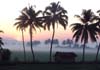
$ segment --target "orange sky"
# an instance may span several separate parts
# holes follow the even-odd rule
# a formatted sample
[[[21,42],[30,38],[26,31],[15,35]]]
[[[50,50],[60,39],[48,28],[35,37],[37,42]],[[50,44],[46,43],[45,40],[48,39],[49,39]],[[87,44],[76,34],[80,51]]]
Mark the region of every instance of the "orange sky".
[[[0,24],[0,30],[3,30],[5,32],[0,34],[2,35],[0,36],[5,37],[11,38],[21,41],[22,40],[21,35],[21,31],[17,31],[16,28],[17,27],[12,25],[17,21],[13,20],[13,21],[10,19],[5,21],[1,20],[3,21],[0,22],[4,24]],[[68,26],[66,30],[65,30],[59,25],[57,29],[56,28],[55,38],[60,39],[65,39],[73,37],[72,36],[71,30],[70,30]],[[46,30],[44,31],[42,28],[40,32],[37,28],[37,32],[34,32],[33,30],[33,39],[36,40],[44,40],[50,38],[51,38],[52,34],[52,28],[50,31]],[[24,33],[25,37],[26,42],[28,39],[29,41],[29,34],[28,27]],[[71,22],[70,19],[69,22]],[[74,20],[73,19],[73,21],[74,21]]]
[[[1,34],[2,37],[6,37],[15,39],[21,41],[22,39],[21,31],[16,30],[16,26],[13,26],[14,23],[17,22],[14,17],[12,21],[11,17],[10,19],[6,19],[6,21],[4,20],[1,21],[2,24],[0,24],[0,30],[3,30],[4,32],[5,33]],[[55,38],[58,39],[62,40],[65,39],[70,38],[71,40],[72,36],[72,33],[70,27],[69,29],[69,25],[72,23],[75,23],[75,21],[78,22],[76,18],[73,18],[73,16],[71,17],[69,17],[67,29],[65,31],[62,26],[59,25],[57,29],[56,27]],[[43,28],[40,32],[37,28],[37,32],[34,32],[33,30],[33,40],[45,40],[49,38],[51,39],[52,33],[52,28],[50,31],[46,30],[44,32]],[[29,34],[28,27],[24,33],[25,39],[27,41],[29,41]]]
[[[4,31],[4,33],[1,33],[1,36],[4,37],[12,38],[20,41],[22,40],[21,35],[21,31],[17,31],[16,29],[17,28],[11,25],[12,26],[3,25],[5,26],[1,26],[0,29]],[[34,32],[33,30],[33,40],[45,40],[49,38],[51,38],[52,34],[52,28],[50,31],[46,30],[44,31],[42,28],[40,32],[37,28],[37,32]],[[58,39],[65,39],[73,37],[72,36],[72,35],[71,31],[68,27],[65,31],[60,25],[57,30],[56,28],[55,38]],[[24,31],[25,39],[27,42],[29,39],[29,33],[27,28],[25,32]]]

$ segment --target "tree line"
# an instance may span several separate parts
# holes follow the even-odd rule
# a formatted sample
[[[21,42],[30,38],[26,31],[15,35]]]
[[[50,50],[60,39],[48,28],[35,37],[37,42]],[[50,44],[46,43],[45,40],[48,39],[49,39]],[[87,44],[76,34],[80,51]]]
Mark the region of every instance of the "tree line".
[[[14,25],[17,29],[22,31],[22,38],[23,42],[24,56],[26,62],[26,54],[25,50],[24,37],[24,31],[29,27],[30,43],[30,45],[33,57],[33,62],[35,61],[34,48],[31,46],[33,46],[32,42],[33,36],[32,38],[33,34],[33,31],[36,31],[38,28],[40,31],[42,27],[45,30],[50,30],[52,28],[53,31],[51,40],[50,49],[50,62],[52,62],[52,58],[51,60],[52,54],[52,50],[54,37],[56,30],[55,26],[61,25],[64,29],[65,31],[68,24],[68,19],[67,10],[64,9],[60,4],[60,2],[53,2],[51,3],[47,7],[46,6],[44,11],[40,10],[36,11],[33,7],[32,5],[28,7],[23,8],[21,12],[21,14],[17,19],[16,17],[17,22]],[[100,10],[97,11],[98,15],[95,15],[93,11],[90,9],[86,10],[85,8],[83,11],[82,9],[82,14],[78,15],[75,15],[75,17],[79,19],[80,23],[74,23],[70,25],[71,29],[73,33],[73,35],[72,40],[76,42],[81,41],[81,42],[83,45],[83,51],[82,60],[84,63],[85,55],[85,47],[88,42],[89,42],[89,38],[92,42],[97,42],[98,39],[99,41],[100,31]],[[96,57],[96,61],[98,61],[98,57],[100,46],[100,45],[99,43],[97,52]],[[42,14],[41,16],[39,15]]]

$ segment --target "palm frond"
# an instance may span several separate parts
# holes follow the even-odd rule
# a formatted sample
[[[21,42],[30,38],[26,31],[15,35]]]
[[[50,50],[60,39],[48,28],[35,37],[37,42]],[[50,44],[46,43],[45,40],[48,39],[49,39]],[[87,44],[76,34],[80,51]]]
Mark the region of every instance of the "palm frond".
[[[49,11],[47,10],[51,11],[53,9],[51,8],[53,7],[49,6],[47,7],[46,7],[45,11]]]
[[[68,13],[67,12],[63,7],[59,6],[58,11],[60,11],[64,14]]]
[[[81,18],[81,16],[79,15],[74,15],[74,17]]]
[[[59,25],[58,24],[58,23],[62,26],[63,26],[65,30],[66,28],[67,23],[68,25],[68,17],[66,14],[65,16],[66,10],[58,4],[61,2],[54,3],[56,2],[52,2],[49,7],[48,5],[43,13],[43,16],[47,18],[43,18],[45,19],[42,21],[44,24],[44,28],[48,28],[48,30],[50,30],[50,26],[52,26],[53,30],[55,28],[55,24]]]
[[[80,29],[76,31],[73,36],[73,39],[75,39],[75,42],[78,42],[80,38],[82,30],[83,29]]]
[[[26,7],[21,10],[24,11],[28,10],[28,8]]]
[[[94,33],[90,31],[89,32],[91,41],[94,42],[96,42],[97,41]]]
[[[41,13],[43,12],[40,10],[36,12],[36,16],[37,16]]]
[[[78,29],[83,27],[84,26],[79,23],[75,23],[70,25],[72,28],[71,27],[72,32],[77,31],[75,30],[79,30]]]
[[[43,14],[43,16],[47,15],[45,16],[50,15],[51,15],[51,13],[46,11],[44,11]]]
[[[73,16],[79,18],[79,20],[83,23],[85,23],[85,19],[83,18],[79,15],[77,15]]]
[[[61,15],[61,18],[65,18],[63,19],[68,20],[68,16],[66,15]]]
[[[1,33],[5,33],[1,30],[0,31]]]
[[[87,29],[83,29],[82,31],[82,35],[81,42],[87,43],[88,41],[88,33]]]
[[[98,16],[93,16],[93,18],[89,21],[91,22],[95,21],[99,21],[100,19]]]
[[[98,10],[97,13],[100,13],[100,10]]]
[[[59,19],[59,24],[64,27],[65,30],[68,22],[67,21],[63,19]]]
[[[4,44],[2,40],[2,37],[0,37],[0,48],[2,44],[3,46]]]

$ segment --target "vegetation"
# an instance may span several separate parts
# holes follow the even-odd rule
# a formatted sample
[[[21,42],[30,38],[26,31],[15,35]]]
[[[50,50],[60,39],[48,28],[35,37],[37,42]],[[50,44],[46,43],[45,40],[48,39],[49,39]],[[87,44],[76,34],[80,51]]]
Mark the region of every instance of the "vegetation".
[[[44,29],[46,29],[50,30],[51,25],[53,30],[51,45],[50,50],[50,63],[52,61],[51,56],[52,58],[52,51],[53,41],[55,33],[55,29],[56,23],[58,25],[59,24],[64,27],[65,30],[66,28],[67,23],[68,25],[68,18],[66,14],[67,12],[64,8],[59,5],[60,2],[54,3],[56,2],[53,2],[50,4],[51,5],[46,7],[44,12],[43,13],[44,18],[45,17],[43,21],[41,22],[45,23],[42,25],[44,25]]]
[[[35,41],[32,41],[32,44],[35,46],[39,45],[40,43],[41,45],[41,42],[37,40],[33,40]],[[28,47],[30,44],[30,42],[27,42]]]
[[[59,44],[59,40],[57,39],[53,39],[53,43],[51,44],[57,44],[58,45]],[[46,41],[44,42],[46,45],[51,43],[51,40],[50,39],[46,39],[48,40],[44,40]]]
[[[1,37],[0,38],[0,49],[2,49],[2,45],[4,45],[4,44]]]
[[[52,38],[45,41],[45,45],[46,44],[50,43],[50,55],[49,59],[51,63],[52,61],[52,48],[54,43],[58,43],[59,45],[59,41],[56,39],[54,39],[55,34],[56,30],[57,27],[58,29],[58,25],[61,25],[66,31],[66,28],[68,24],[68,19],[67,12],[60,4],[60,2],[54,2],[50,3],[50,5],[46,7],[44,11],[38,10],[37,12],[33,7],[33,6],[26,7],[22,9],[21,14],[17,19],[16,17],[17,22],[13,25],[16,26],[16,29],[21,30],[22,36],[23,45],[24,55],[24,59],[26,62],[26,53],[25,48],[24,35],[24,31],[28,28],[29,28],[30,42],[27,43],[30,44],[32,54],[33,62],[37,61],[35,59],[35,57],[33,45],[41,44],[40,43],[40,41],[33,41],[33,31],[37,31],[37,29],[45,28],[43,29],[45,30],[49,30],[50,32],[51,28],[53,32],[52,34]],[[83,47],[83,51],[82,60],[84,63],[85,59],[85,51],[86,45],[89,41],[90,39],[93,42],[97,42],[98,39],[99,41],[100,32],[100,10],[96,12],[99,13],[99,15],[98,16],[93,13],[91,9],[85,10],[85,9],[83,10],[81,15],[75,15],[79,20],[79,22],[71,24],[72,29],[71,29],[74,34],[73,35],[72,40],[68,39],[69,40],[64,40],[62,43],[63,45],[68,44],[71,46],[71,45],[73,42],[74,39],[75,43],[76,46],[73,47],[75,47],[79,45],[76,43],[80,41],[82,45],[80,46]],[[2,48],[2,44],[3,46],[4,44],[1,37],[0,38],[0,53],[2,56],[1,60],[9,60],[10,56],[10,52],[11,53],[8,49],[3,50],[5,49]],[[99,52],[100,48],[100,43],[99,43],[96,56],[96,61],[98,61]],[[4,32],[2,31],[0,31],[0,32]],[[2,54],[3,51],[3,56]]]
[[[5,62],[10,61],[11,53],[12,52],[8,49],[0,49],[0,55],[1,59],[0,60],[1,62]]]
[[[100,30],[100,10],[98,10],[97,13],[99,13],[99,16],[96,16],[95,19],[97,20],[96,24],[98,25],[96,25]],[[98,56],[100,48],[100,43],[99,43],[96,56],[96,63],[98,60]],[[98,32],[98,35],[100,35],[100,32]]]
[[[70,48],[73,43],[73,41],[69,39],[65,40],[63,40],[62,44],[64,45],[68,44],[68,45]]]
[[[73,26],[72,30],[74,33],[73,37],[75,40],[75,42],[78,42],[80,38],[82,43],[83,41],[83,46],[84,44],[83,49],[83,54],[82,61],[84,61],[85,57],[85,47],[87,42],[88,44],[88,39],[90,38],[92,42],[96,42],[98,37],[95,36],[97,36],[99,31],[100,31],[100,29],[96,27],[96,24],[92,22],[95,20],[95,16],[93,12],[92,13],[91,9],[87,10],[83,10],[83,11],[81,16],[77,15],[76,14],[77,19],[78,17],[79,19],[82,23],[75,23],[70,26]]]
[[[38,28],[42,27],[42,24],[40,22],[40,18],[37,16],[43,11],[40,10],[36,12],[31,5],[30,7],[29,5],[29,8],[25,7],[22,11],[23,14],[25,19],[24,22],[25,20],[24,27],[25,28],[27,28],[29,26],[30,40],[30,44],[33,57],[33,61],[35,61],[35,57],[32,45],[32,38],[33,40],[32,34],[33,34],[32,30],[33,28],[35,32],[37,27]]]
[[[2,37],[0,37],[0,49],[4,49],[2,47],[3,44],[4,46],[3,40],[2,42]],[[1,29],[0,32],[0,33],[4,33]]]
[[[22,34],[23,47],[24,51],[24,59],[26,62],[26,57],[25,46],[24,41],[24,37],[25,25],[24,25],[26,22],[27,17],[26,16],[22,11],[21,14],[18,18],[15,19],[19,21],[15,23],[14,26],[17,26],[15,27],[19,30],[21,30]]]
[[[5,62],[10,61],[10,59],[11,51],[8,49],[4,49],[3,50],[2,45],[4,45],[4,42],[2,41],[2,37],[0,37],[0,62]],[[0,33],[4,33],[1,29],[0,32]]]

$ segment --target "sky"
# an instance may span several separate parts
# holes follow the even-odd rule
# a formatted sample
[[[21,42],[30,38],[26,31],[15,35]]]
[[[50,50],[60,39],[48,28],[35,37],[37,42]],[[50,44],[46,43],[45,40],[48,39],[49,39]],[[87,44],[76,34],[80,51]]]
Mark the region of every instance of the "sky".
[[[77,14],[81,14],[82,9],[91,9],[95,12],[100,9],[100,0],[1,0],[0,3],[0,30],[2,30],[5,32],[2,34],[0,34],[2,37],[7,37],[15,39],[21,41],[21,31],[17,31],[15,26],[12,25],[16,22],[15,18],[16,18],[20,15],[20,11],[25,7],[30,5],[34,5],[32,6],[36,5],[36,10],[44,10],[46,6],[50,5],[51,2],[56,2],[60,1],[60,5],[66,9],[68,13],[69,21],[68,19],[69,24],[68,25],[72,24],[70,23],[75,23],[77,19],[74,18],[74,15]],[[56,31],[55,38],[62,39],[72,38],[72,33],[69,27],[67,27],[67,30],[64,30],[60,25],[58,29],[56,29]],[[39,29],[37,32],[33,32],[33,36],[34,40],[44,40],[48,38],[51,38],[52,33],[52,29],[51,31],[45,30],[47,31],[42,30],[40,33]],[[25,36],[25,40],[28,41],[29,39],[29,34],[28,29],[24,32]]]

